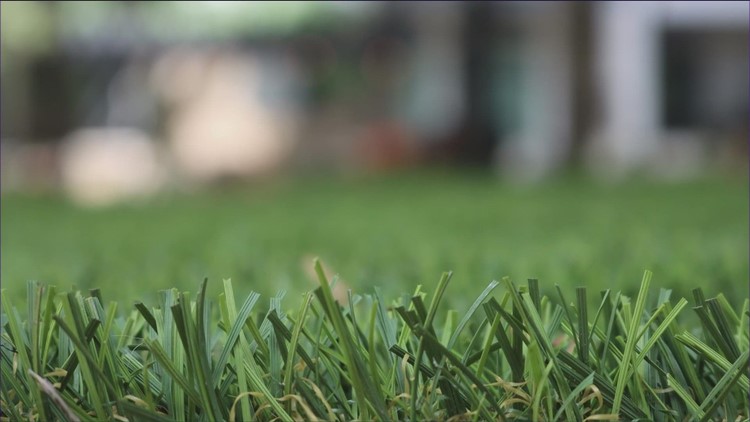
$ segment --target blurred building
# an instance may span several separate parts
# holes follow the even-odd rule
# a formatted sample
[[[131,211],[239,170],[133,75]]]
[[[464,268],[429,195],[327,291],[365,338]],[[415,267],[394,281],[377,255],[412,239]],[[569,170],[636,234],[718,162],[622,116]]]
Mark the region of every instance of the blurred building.
[[[708,166],[735,161],[744,163],[748,126],[748,4],[744,2],[277,2],[2,2],[2,188],[58,184],[72,160],[63,160],[78,134],[102,133],[101,142],[128,134],[154,144],[152,155],[171,175],[172,183],[203,183],[218,179],[262,177],[284,171],[319,169],[347,171],[378,170],[442,162],[496,167],[503,175],[533,181],[571,166],[586,166],[599,174],[622,175],[645,169],[656,175],[687,176]]]

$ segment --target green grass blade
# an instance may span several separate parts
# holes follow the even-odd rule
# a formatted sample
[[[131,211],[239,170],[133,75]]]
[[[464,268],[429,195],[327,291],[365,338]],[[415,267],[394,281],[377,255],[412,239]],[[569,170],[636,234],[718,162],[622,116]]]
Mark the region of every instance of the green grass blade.
[[[750,351],[745,350],[742,354],[732,365],[709,393],[700,407],[706,413],[700,421],[707,421],[722,403],[725,396],[728,395],[743,374],[743,371],[747,371],[748,367],[748,360],[750,356]],[[747,394],[742,394],[745,401],[744,409],[747,409]]]
[[[652,273],[649,271],[645,271],[637,299],[632,319],[628,329],[628,335],[623,356],[622,365],[619,370],[616,385],[616,389],[612,411],[613,414],[619,414],[623,396],[631,372],[635,371],[633,356],[634,351],[637,340],[636,336],[639,326],[639,320],[645,306],[645,302],[650,284]]]
[[[594,376],[593,371],[590,375],[585,378],[582,382],[578,384],[564,400],[561,405],[559,410],[556,413],[553,420],[557,421],[562,417],[563,413],[575,400],[582,391],[587,387],[593,384]]]
[[[259,294],[252,292],[246,299],[238,313],[234,308],[233,301],[229,308],[229,318],[232,322],[225,343],[217,360],[211,377],[212,385],[217,385],[224,370],[230,355],[236,344],[242,330],[260,296]],[[225,283],[225,292],[230,291],[231,287],[227,287]],[[225,297],[229,298],[229,294]]]
[[[298,321],[295,323],[293,328],[285,370],[284,381],[284,396],[292,393],[292,379],[294,371],[295,359],[299,345],[300,337],[307,313],[312,303],[313,297],[314,297],[312,293],[307,293],[298,314]]]
[[[701,356],[714,363],[720,368],[725,371],[728,371],[732,364],[721,354],[712,348],[690,333],[686,332],[675,336],[678,341],[686,345],[697,352]],[[750,389],[750,382],[747,376],[743,374],[739,379],[738,382],[741,387],[746,390]]]
[[[635,357],[633,365],[638,366],[662,335],[674,321],[682,310],[687,305],[687,301],[683,297],[669,313],[665,316],[663,320],[651,335],[646,343],[636,357]]]
[[[388,414],[384,399],[378,396],[378,392],[371,379],[367,376],[365,367],[361,360],[360,355],[355,350],[355,344],[348,330],[338,304],[334,300],[330,287],[319,260],[315,259],[314,266],[320,285],[319,290],[323,299],[323,305],[341,341],[348,368],[351,372],[352,379],[361,409],[366,411],[362,414],[363,419],[368,417],[366,412],[368,401],[380,419],[384,420],[388,418]]]
[[[589,362],[589,341],[590,337],[588,325],[588,320],[586,291],[585,287],[576,288],[578,313],[578,333],[579,335],[576,346],[579,358],[587,366]]]
[[[120,400],[119,403],[124,411],[125,415],[135,421],[142,422],[173,422],[174,420],[132,403],[127,400]]]
[[[691,396],[674,377],[670,374],[667,375],[668,380],[668,384],[675,392],[685,403],[690,411],[693,417],[697,419],[701,419],[705,416],[705,412],[701,408],[694,400]]]
[[[488,297],[499,284],[499,282],[493,280],[474,301],[467,312],[466,312],[457,325],[450,339],[446,345],[447,348],[451,349],[470,320]]]

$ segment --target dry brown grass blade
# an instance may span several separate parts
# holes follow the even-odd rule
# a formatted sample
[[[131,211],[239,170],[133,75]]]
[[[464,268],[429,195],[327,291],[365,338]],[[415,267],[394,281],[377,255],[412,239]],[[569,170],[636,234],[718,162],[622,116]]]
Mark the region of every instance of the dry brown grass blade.
[[[72,422],[80,422],[80,418],[70,409],[51,383],[34,372],[33,370],[29,369],[28,372],[38,385],[41,391],[47,395],[50,399],[65,415],[68,420]]]
[[[332,293],[335,300],[342,304],[348,304],[348,291],[350,288],[348,284],[339,276],[336,280],[336,284],[332,284]],[[319,282],[315,272],[313,263],[316,256],[312,254],[305,254],[302,258],[300,263],[304,272],[308,279],[313,285],[317,286]],[[324,271],[326,278],[331,283],[334,279],[334,275],[339,274],[321,261],[321,265]]]

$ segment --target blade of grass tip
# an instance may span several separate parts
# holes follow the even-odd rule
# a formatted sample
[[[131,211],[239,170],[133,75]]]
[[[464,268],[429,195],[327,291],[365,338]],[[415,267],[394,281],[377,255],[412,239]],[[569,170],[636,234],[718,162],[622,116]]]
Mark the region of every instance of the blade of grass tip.
[[[658,297],[657,302],[657,306],[667,302],[669,301],[672,293],[672,289],[668,289],[660,288]]]
[[[269,334],[268,338],[269,348],[272,354],[269,356],[267,372],[270,377],[269,386],[273,395],[279,398],[283,390],[282,381],[282,368],[283,362],[288,358],[288,353],[285,342],[285,338],[291,338],[291,333],[278,315],[277,309],[271,309],[267,315],[267,320],[271,321],[273,329]],[[287,406],[291,406],[290,402]]]
[[[391,318],[388,317],[388,312],[385,306],[379,289],[375,286],[374,291],[374,297],[377,304],[377,321],[385,347],[388,348],[397,342],[396,331]],[[395,359],[392,359],[392,363],[395,364]]]
[[[42,310],[41,308],[42,304],[43,286],[36,281],[28,282],[27,289],[29,300],[27,307],[29,318],[27,321],[29,334],[31,339],[30,350],[31,354],[30,358],[33,371],[41,373],[43,369],[42,352],[40,345],[41,328],[40,323]],[[39,410],[42,417],[49,411],[43,403]]]
[[[487,340],[487,335],[490,334],[490,342],[493,334],[489,329],[491,326],[491,320],[488,318],[481,321],[481,322],[477,327],[473,329],[474,333],[467,345],[463,346],[464,350],[461,359],[464,364],[473,356],[472,351],[478,348],[481,349]]]
[[[508,323],[507,328],[515,332],[522,333],[526,330],[524,324],[524,320],[521,315],[517,313],[519,311],[514,311],[514,315],[505,310],[494,298],[489,299],[486,304],[486,305],[490,306],[494,312],[500,313],[504,320]],[[522,342],[528,344],[529,340],[525,336],[521,335]],[[522,353],[521,347],[517,348],[513,346],[517,353]]]
[[[521,361],[521,368],[525,367],[525,361],[526,357],[523,351],[523,343],[525,340],[525,336],[523,335],[524,329],[513,329],[511,332],[512,346],[515,352]],[[522,320],[523,311],[516,301],[514,299],[512,309],[512,314],[514,318],[520,321]],[[521,294],[520,288],[511,293],[514,297]],[[513,382],[523,382],[523,377],[517,378],[513,377]],[[505,277],[504,280],[510,281],[509,277]],[[511,283],[511,284],[515,290],[515,285]]]
[[[732,353],[731,349],[725,338],[721,333],[719,328],[716,325],[707,311],[708,301],[706,301],[703,306],[693,307],[700,320],[707,338],[710,344],[715,344],[722,352],[726,356],[730,356],[731,358]]]
[[[210,375],[206,359],[201,331],[202,325],[198,327],[193,320],[190,303],[187,294],[179,294],[178,303],[172,307],[175,322],[182,342],[187,352],[187,362],[191,378],[197,385],[202,411],[207,413],[215,420],[222,420],[223,416],[213,393],[214,386],[210,385]],[[203,311],[202,298],[199,292],[195,315],[198,320],[202,319]],[[205,289],[205,280],[200,289]]]
[[[646,270],[642,280],[635,306],[632,319],[628,328],[628,334],[624,351],[623,356],[622,364],[618,371],[617,381],[615,387],[616,388],[612,410],[612,414],[619,414],[624,392],[631,370],[635,371],[636,367],[632,367],[633,362],[633,354],[637,340],[636,335],[638,331],[640,318],[643,313],[652,275],[651,271]]]
[[[450,339],[446,345],[447,349],[452,349],[463,330],[475,313],[484,302],[485,300],[500,283],[497,281],[493,280],[475,300],[468,310],[461,319],[457,325]]]
[[[566,397],[570,394],[570,388],[561,369],[554,349],[551,344],[550,340],[547,336],[539,315],[530,298],[528,295],[521,296],[514,284],[509,278],[505,278],[504,281],[509,292],[511,292],[514,305],[523,319],[526,323],[526,329],[536,340],[546,358],[553,362],[553,374],[554,385],[559,396]],[[565,409],[567,420],[580,420],[581,416],[577,406],[567,406]]]
[[[284,395],[286,396],[292,393],[292,379],[294,368],[294,362],[299,342],[300,335],[305,322],[307,313],[312,303],[313,295],[311,292],[307,292],[301,307],[297,315],[299,315],[298,320],[294,326],[292,333],[292,337],[290,342],[289,351],[285,368],[284,383]]]
[[[141,314],[145,320],[154,331],[158,332],[158,329],[155,318],[148,308],[141,302],[135,303],[135,307]]]
[[[388,413],[385,404],[385,399],[379,396],[371,378],[366,375],[366,369],[359,355],[355,350],[354,341],[351,337],[338,304],[334,298],[320,261],[316,258],[314,262],[314,268],[319,280],[320,285],[319,289],[324,299],[323,303],[334,326],[339,336],[347,362],[347,367],[351,369],[352,380],[359,403],[363,412],[360,416],[366,420],[368,403],[364,400],[369,399],[369,404],[375,411],[380,419],[384,420],[388,418]]]
[[[674,322],[678,315],[687,304],[688,303],[686,299],[682,298],[669,313],[665,316],[663,320],[649,338],[648,340],[634,360],[634,365],[638,366],[650,350],[656,343],[663,333],[668,329],[672,322]]]
[[[63,300],[65,318],[70,322],[70,328],[64,323],[62,319],[56,317],[59,326],[64,329],[68,328],[67,334],[76,346],[76,352],[78,356],[78,366],[81,370],[84,381],[88,388],[93,402],[93,406],[98,418],[106,418],[109,413],[105,410],[104,403],[108,400],[107,393],[114,398],[114,388],[102,391],[101,384],[97,384],[95,374],[102,378],[107,386],[111,385],[98,366],[98,363],[92,354],[92,349],[86,340],[85,325],[82,314],[82,303],[78,301],[77,295],[73,293],[67,293],[67,301]]]
[[[353,336],[356,340],[355,346],[364,351],[369,350],[369,346],[368,337],[363,328],[359,323],[355,311],[355,306],[359,304],[363,300],[362,296],[355,295],[351,289],[347,289],[348,306],[345,313],[342,308],[343,315],[350,325],[353,332]],[[366,309],[366,306],[362,307]]]
[[[19,367],[27,369],[32,368],[31,359],[28,353],[29,341],[26,331],[21,328],[21,319],[17,312],[15,307],[11,306],[8,300],[8,295],[4,292],[0,296],[0,300],[8,318],[7,322],[10,334],[13,339],[13,346],[18,356],[20,363]],[[37,389],[32,388],[31,393],[33,400],[36,404],[41,417],[47,417],[43,410],[44,404],[41,392]],[[27,385],[30,380],[26,380]]]
[[[547,359],[553,363],[553,384],[559,396],[566,397],[570,395],[570,387],[561,368],[555,351],[549,339],[546,335],[542,322],[528,295],[521,296],[517,293],[518,297],[514,300],[522,300],[521,305],[519,308],[527,323],[529,333],[535,337]],[[564,407],[566,416],[568,420],[582,420],[578,406],[570,404]]]
[[[738,315],[723,293],[719,293],[713,298],[720,306],[729,321],[731,326],[735,326],[740,323],[740,315]]]
[[[221,351],[218,359],[216,362],[212,375],[212,384],[215,385],[219,383],[222,374],[232,351],[235,350],[235,346],[243,328],[260,296],[257,292],[252,292],[248,295],[239,312],[237,312],[234,302],[234,293],[231,285],[231,281],[225,280],[224,288],[225,292],[225,301],[228,314],[228,318],[231,323],[224,346]]]
[[[97,317],[105,321],[105,324],[99,328],[100,338],[101,339],[100,350],[97,361],[99,366],[105,369],[105,374],[110,378],[114,380],[118,379],[118,369],[116,360],[118,356],[116,350],[113,346],[116,342],[111,333],[112,326],[115,316],[115,312],[116,306],[111,306],[109,312],[105,313],[103,308],[97,297],[90,297],[86,299],[86,304],[92,308]],[[122,397],[123,393],[119,382],[112,382],[115,389],[116,397]]]
[[[551,315],[547,317],[547,321],[548,321],[546,329],[547,335],[552,338],[557,332],[560,328],[564,312],[561,306],[555,304],[555,309]]]
[[[450,340],[452,334],[456,323],[458,313],[455,310],[451,309],[446,313],[446,316],[440,340],[442,344],[447,344]]]
[[[404,391],[404,376],[399,365],[398,366],[397,361],[389,352],[391,346],[398,344],[397,335],[397,318],[392,318],[388,316],[388,312],[379,289],[375,286],[374,291],[374,297],[377,304],[377,323],[380,334],[383,341],[383,346],[385,349],[385,354],[390,360],[390,367],[389,376],[386,385],[395,387],[397,391]],[[395,395],[391,389],[391,396]]]
[[[56,296],[56,290],[54,286],[45,287],[47,292],[42,324],[45,335],[43,340],[42,349],[42,362],[46,362],[49,355],[49,351],[53,336],[56,331],[52,322],[52,318],[56,313],[56,305],[54,300]]]
[[[590,336],[588,326],[587,300],[585,287],[578,287],[576,290],[578,310],[578,336],[576,348],[578,352],[579,358],[585,365],[589,365],[589,340]]]
[[[434,318],[439,302],[444,292],[451,277],[451,272],[443,273],[437,287],[428,312],[424,322],[425,328],[428,332],[434,332],[432,329],[432,321]],[[417,420],[417,404],[419,384],[419,371],[415,371],[414,376],[414,381],[411,386],[411,420]],[[415,358],[416,363],[415,368],[419,366],[422,360],[422,356],[424,352],[425,344],[425,340],[420,338],[420,341]]]
[[[222,306],[226,313],[226,323],[229,328],[225,342],[219,357],[213,369],[212,380],[213,385],[218,385],[222,374],[226,368],[230,353],[234,355],[233,361],[236,368],[237,386],[240,392],[249,391],[246,375],[242,369],[245,358],[244,347],[237,347],[238,341],[246,344],[242,329],[250,317],[250,313],[260,297],[259,293],[251,292],[246,299],[238,313],[235,306],[235,297],[230,279],[223,280],[224,292]],[[250,418],[252,410],[250,400],[240,400],[240,415],[243,420]]]
[[[743,373],[747,368],[750,351],[745,350],[742,354],[733,364],[716,384],[714,388],[710,391],[700,408],[706,412],[700,422],[706,421],[717,409],[722,403],[727,395],[739,380]],[[747,391],[743,391],[742,395],[746,397]]]
[[[468,404],[461,393],[456,388],[448,377],[441,375],[445,364],[445,357],[441,358],[438,352],[426,346],[424,352],[432,362],[438,362],[437,367],[436,375],[432,380],[432,387],[426,387],[435,390],[440,389],[444,396],[444,404],[448,414],[455,415],[464,413],[468,409]],[[428,320],[424,321],[431,325],[428,331],[433,337],[437,338],[436,330],[432,327],[437,308],[443,295],[452,274],[449,271],[445,283],[439,284],[436,294],[431,302],[430,310],[432,311],[432,316],[428,313]],[[473,348],[473,346],[481,337],[481,332],[488,321],[483,321],[481,325],[470,342],[466,352],[462,359],[467,359],[469,351]],[[433,407],[438,398],[438,394],[433,394],[430,397],[429,407]],[[425,381],[425,385],[429,384]]]
[[[604,344],[602,348],[602,354],[600,358],[600,362],[603,366],[606,360],[608,350],[609,351],[613,336],[614,325],[617,313],[617,308],[620,302],[620,292],[616,292],[612,303],[607,305],[610,309],[610,317],[607,325],[607,329],[604,335]]]
[[[492,342],[494,337],[494,333],[499,329],[501,322],[501,317],[499,313],[494,315],[495,316],[486,338],[484,346],[482,349],[480,358],[476,373],[478,377],[481,377],[488,357],[491,352]],[[499,343],[495,343],[499,345],[500,347]]]
[[[27,304],[28,318],[27,322],[31,343],[30,355],[31,365],[31,369],[36,372],[41,372],[40,368],[42,363],[40,353],[40,320],[42,293],[42,286],[34,281],[27,283],[27,290],[28,300]]]
[[[428,311],[421,296],[415,296],[411,298],[411,303],[419,319],[419,324],[423,324],[426,322],[427,318]],[[431,333],[435,336],[434,330]]]
[[[604,291],[604,292],[599,306],[591,324],[592,329],[591,329],[589,337],[589,343],[591,343],[599,318],[605,305],[605,303],[608,299],[610,294],[610,290],[608,289]]]
[[[405,308],[402,306],[397,306],[392,309],[402,317],[402,321],[407,323],[401,326],[401,330],[398,334],[397,339],[397,344],[402,347],[406,346],[413,333],[411,331],[413,325],[418,324],[415,322],[411,325],[407,319],[403,319],[405,314],[409,314],[412,313],[416,314],[413,310],[413,304],[410,303],[410,298],[406,297],[407,298],[402,298],[400,303],[409,303],[409,312],[407,313],[398,311]],[[417,285],[414,292],[413,296],[422,294],[421,291],[422,285]],[[400,368],[399,365],[394,365],[394,368]],[[418,320],[415,315],[414,321]]]
[[[204,278],[199,290],[196,303],[195,318],[195,324],[198,344],[200,347],[199,351],[202,357],[202,363],[205,368],[204,373],[210,376],[211,368],[207,357],[211,355],[211,351],[208,340],[210,337],[209,331],[210,323],[210,311],[211,307],[206,296],[206,292],[208,279]],[[207,377],[207,382],[211,379]]]
[[[160,292],[160,305],[162,310],[162,324],[158,332],[160,345],[163,345],[163,350],[168,362],[175,368],[176,373],[182,375],[182,371],[184,367],[184,350],[180,345],[179,336],[177,332],[173,314],[171,311],[172,306],[176,304],[177,298],[177,294],[176,289],[168,289]],[[166,393],[170,413],[178,418],[185,418],[187,414],[186,410],[185,395],[182,391],[184,387],[177,384],[173,377],[163,377],[162,389]]]
[[[737,359],[740,355],[739,347],[738,346],[733,335],[726,313],[716,298],[707,299],[706,303],[711,314],[718,328],[724,344],[726,344],[727,351],[726,349],[727,358],[733,361]]]
[[[692,290],[692,291],[696,305],[697,306],[703,306],[705,301],[705,296],[703,292],[702,288],[696,288]]]
[[[281,299],[286,293],[282,291],[270,299],[270,309],[266,319],[272,323],[273,329],[269,331],[268,340],[270,353],[269,362],[270,385],[272,394],[279,396],[283,390],[282,381],[282,369],[283,363],[287,356],[287,352],[284,340],[284,336],[279,334],[279,332],[288,330],[283,320],[286,318],[281,309]],[[273,315],[274,320],[270,319]]]
[[[740,340],[740,346],[743,350],[749,348],[750,348],[750,335],[748,334],[750,330],[749,326],[750,322],[750,299],[745,299],[739,319],[739,323],[737,329],[737,336]]]
[[[355,333],[355,338],[357,341],[356,345],[362,349],[366,350],[369,348],[366,336],[362,331],[356,317],[355,310],[354,308],[356,303],[359,303],[359,296],[354,296],[351,289],[347,289],[348,308],[348,312],[347,317],[349,320]]]
[[[208,286],[208,278],[204,278],[198,291],[198,296],[195,303],[195,325],[193,325],[196,342],[193,343],[194,351],[198,365],[198,379],[208,398],[211,408],[206,410],[210,411],[214,418],[218,420],[229,418],[229,412],[226,406],[218,406],[221,401],[216,394],[218,385],[211,383],[211,364],[209,361],[211,354],[211,348],[208,341],[209,335],[210,308],[206,294],[206,289]],[[192,326],[192,320],[188,320],[188,326]]]
[[[689,332],[685,332],[675,336],[675,339],[691,348],[701,357],[714,363],[726,372],[731,367],[731,363],[721,354],[706,344]],[[743,374],[738,381],[741,387],[746,390],[750,389],[750,380]]]
[[[512,372],[512,379],[519,379],[523,378],[524,359],[518,355],[516,350],[512,346],[509,338],[506,333],[506,329],[501,323],[493,333],[500,344],[506,359]],[[487,317],[494,320],[496,314],[509,321],[507,329],[511,329],[510,315],[504,312],[501,306],[492,297],[485,305],[485,312]],[[512,329],[516,330],[518,328],[514,327]]]
[[[384,386],[385,380],[383,379],[383,375],[378,366],[377,352],[375,348],[375,336],[376,328],[375,328],[377,316],[377,303],[372,302],[370,308],[370,313],[368,326],[369,328],[368,332],[369,334],[367,343],[368,347],[367,352],[369,356],[368,363],[370,374],[378,391],[379,396],[386,397],[384,390],[384,388],[388,388],[390,384]],[[389,396],[393,396],[392,391],[391,390]]]
[[[555,284],[555,287],[561,302],[561,307],[562,307],[571,331],[573,338],[577,341],[579,341],[580,337],[577,329],[574,323],[569,309],[570,305],[565,299],[562,291],[559,284]],[[580,359],[580,352],[579,357]]]
[[[540,293],[538,280],[534,278],[527,279],[529,294],[535,307],[536,307],[537,311],[541,312],[541,297]]]

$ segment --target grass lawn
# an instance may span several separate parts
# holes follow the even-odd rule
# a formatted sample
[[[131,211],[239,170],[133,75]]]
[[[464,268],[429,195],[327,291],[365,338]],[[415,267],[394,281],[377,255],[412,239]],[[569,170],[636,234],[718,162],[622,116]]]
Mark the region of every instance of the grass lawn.
[[[147,203],[96,210],[82,210],[62,199],[4,195],[2,202],[2,284],[12,298],[24,300],[27,280],[35,279],[64,289],[101,287],[105,300],[155,302],[157,290],[175,287],[194,291],[205,276],[209,278],[209,293],[219,292],[224,278],[231,278],[240,297],[253,290],[268,298],[282,288],[296,296],[314,285],[302,267],[317,255],[357,291],[368,292],[377,284],[389,298],[413,291],[417,284],[433,286],[444,270],[455,272],[446,302],[463,310],[491,280],[509,276],[519,284],[531,277],[539,278],[543,293],[553,293],[556,282],[572,294],[574,286],[586,285],[591,293],[609,287],[634,296],[645,268],[654,271],[654,286],[673,288],[677,297],[690,297],[690,289],[701,285],[709,296],[723,291],[735,305],[747,296],[748,268],[748,186],[745,178],[716,178],[681,184],[652,184],[635,181],[615,186],[565,179],[530,188],[511,187],[484,173],[458,174],[436,171],[353,180],[323,179],[285,181],[259,187],[229,188],[208,193],[174,194]]]
[[[608,187],[570,178],[527,189],[504,185],[488,175],[432,172],[363,180],[307,180],[197,194],[171,195],[150,203],[99,210],[82,210],[55,198],[5,197],[2,202],[2,311],[0,315],[0,420],[284,420],[688,420],[748,420],[748,258],[747,181],[736,179],[715,179],[677,185],[658,185],[636,182]],[[322,265],[308,271],[317,254],[358,292],[368,293],[378,284],[383,292],[336,304]],[[25,297],[26,279],[58,284],[60,291],[33,284]],[[95,291],[63,294],[73,285]],[[295,297],[273,296],[279,290],[289,290]],[[562,301],[552,287],[557,283],[566,299]],[[671,297],[658,287],[675,290]],[[612,288],[600,298],[596,291]]]

